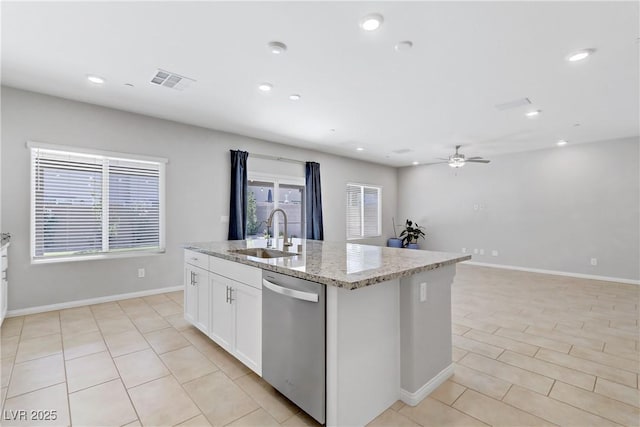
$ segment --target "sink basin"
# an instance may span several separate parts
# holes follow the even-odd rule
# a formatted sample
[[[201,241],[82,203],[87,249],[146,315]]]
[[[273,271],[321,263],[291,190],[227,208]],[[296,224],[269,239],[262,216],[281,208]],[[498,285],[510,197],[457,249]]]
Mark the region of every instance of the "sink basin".
[[[246,249],[229,250],[230,253],[250,256],[260,258],[268,258],[266,259],[274,258],[289,257],[299,255],[298,253],[291,252],[287,252],[274,249],[258,248],[248,248]]]

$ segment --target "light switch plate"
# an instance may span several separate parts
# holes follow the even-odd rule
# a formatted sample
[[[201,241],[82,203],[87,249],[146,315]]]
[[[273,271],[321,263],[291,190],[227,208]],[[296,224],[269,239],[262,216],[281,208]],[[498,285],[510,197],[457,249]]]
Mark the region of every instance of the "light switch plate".
[[[420,302],[425,302],[427,299],[427,283],[425,282],[421,283],[420,283],[419,287],[420,291]]]

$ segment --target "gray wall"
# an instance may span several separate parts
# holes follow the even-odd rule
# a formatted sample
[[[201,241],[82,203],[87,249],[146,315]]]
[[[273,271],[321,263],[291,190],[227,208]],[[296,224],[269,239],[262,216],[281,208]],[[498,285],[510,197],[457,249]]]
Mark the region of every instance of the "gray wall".
[[[392,231],[390,223],[396,207],[397,171],[392,168],[216,131],[10,88],[2,87],[2,143],[1,189],[3,230],[13,234],[10,258],[9,310],[179,285],[182,281],[182,243],[192,241],[226,240],[228,224],[220,222],[220,216],[228,215],[229,183],[229,149],[240,149],[262,154],[317,161],[321,163],[325,240],[345,240],[346,183],[355,181],[383,186],[383,237],[364,241],[371,244],[383,244]],[[29,150],[24,146],[27,140],[168,158],[166,189],[166,234],[167,252],[163,255],[132,258],[31,265],[29,254],[30,193]],[[280,164],[273,174],[301,169]],[[146,278],[138,279],[136,270],[141,267],[146,268]]]
[[[634,138],[568,146],[494,157],[489,165],[467,165],[456,173],[445,164],[403,168],[398,173],[398,195],[399,217],[413,219],[426,226],[427,239],[421,243],[421,248],[460,252],[463,247],[469,250],[484,249],[485,255],[473,254],[473,261],[488,263],[636,280],[640,279],[639,265],[640,253],[640,203],[639,138]],[[590,266],[590,258],[597,258],[598,266]],[[492,256],[491,251],[497,249],[499,256]]]

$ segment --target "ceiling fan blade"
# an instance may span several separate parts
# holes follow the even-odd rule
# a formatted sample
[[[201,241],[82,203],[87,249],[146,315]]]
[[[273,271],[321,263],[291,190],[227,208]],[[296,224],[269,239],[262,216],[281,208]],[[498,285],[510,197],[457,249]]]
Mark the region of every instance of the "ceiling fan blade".
[[[439,160],[447,161],[450,159],[446,158],[436,158]]]
[[[476,156],[474,157],[470,157],[465,160],[475,160],[484,159],[481,157]]]
[[[471,159],[467,159],[466,162],[475,163],[489,163],[490,161],[491,160],[481,159],[477,159],[473,160]]]

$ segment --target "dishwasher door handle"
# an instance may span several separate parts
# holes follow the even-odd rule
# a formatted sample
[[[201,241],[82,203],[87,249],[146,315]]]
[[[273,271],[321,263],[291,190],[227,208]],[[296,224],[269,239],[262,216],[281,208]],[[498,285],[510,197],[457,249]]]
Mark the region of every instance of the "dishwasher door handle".
[[[317,303],[319,300],[319,294],[313,293],[305,292],[284,287],[271,282],[263,278],[263,285],[267,288],[274,292],[293,298],[312,302]]]

